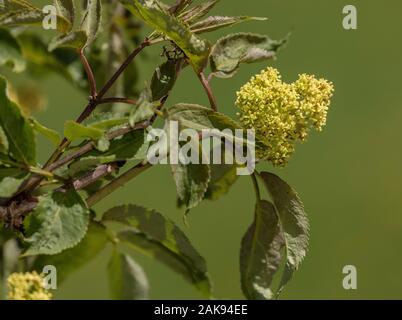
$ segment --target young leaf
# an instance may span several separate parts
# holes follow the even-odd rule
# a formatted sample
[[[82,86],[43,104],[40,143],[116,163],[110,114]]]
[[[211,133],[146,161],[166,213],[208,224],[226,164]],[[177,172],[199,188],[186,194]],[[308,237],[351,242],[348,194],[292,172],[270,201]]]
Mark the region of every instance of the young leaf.
[[[7,84],[4,78],[0,77],[0,125],[7,136],[9,147],[9,151],[15,160],[27,164],[35,165],[35,157],[36,157],[34,132],[27,119],[22,115],[21,111],[16,104],[9,99],[7,95]]]
[[[20,46],[16,40],[7,29],[0,29],[0,66],[5,65],[11,65],[14,72],[23,72],[26,66],[26,63],[22,55]]]
[[[211,297],[211,286],[208,275],[205,261],[193,247],[184,233],[171,221],[164,217],[158,212],[134,205],[123,205],[111,209],[106,212],[103,217],[103,222],[118,222],[131,228],[118,233],[118,238],[132,247],[143,253],[160,261],[177,272],[185,277],[185,279],[195,286],[207,297]]]
[[[74,121],[69,120],[65,122],[64,129],[64,136],[71,141],[72,141],[85,138],[89,138],[95,140],[101,139],[103,137],[104,131],[90,126],[86,126],[78,123]]]
[[[265,18],[256,17],[240,16],[236,17],[220,16],[212,16],[204,19],[195,23],[190,26],[191,31],[197,34],[215,31],[221,28],[232,26],[246,21],[253,21],[251,20],[261,21],[268,20]]]
[[[54,0],[57,10],[58,14],[70,22],[71,28],[73,24],[75,16],[75,10],[74,1],[72,0]],[[68,30],[69,31],[72,29]]]
[[[147,300],[149,295],[149,284],[144,270],[129,256],[118,252],[115,249],[108,266],[109,284],[111,291],[112,298],[115,300]]]
[[[102,9],[101,0],[88,0],[87,5],[87,10],[84,16],[84,19],[82,23],[82,28],[86,31],[87,39],[88,37],[87,44],[92,43],[95,39],[97,35],[101,25]]]
[[[284,244],[277,215],[272,204],[266,201],[260,201],[256,204],[255,213],[255,220],[244,236],[241,244],[240,259],[241,283],[243,292],[248,299],[254,300],[272,299],[272,293],[270,288],[273,278],[279,267],[281,262],[281,256],[280,251]]]
[[[54,265],[57,269],[57,281],[59,285],[70,275],[76,271],[81,267],[85,265],[95,258],[105,247],[108,242],[107,232],[104,226],[96,222],[92,222],[89,224],[88,231],[84,238],[79,244],[56,255],[42,255],[37,258],[34,263],[32,269],[40,273],[42,272],[44,266],[49,265]]]
[[[43,254],[50,255],[57,254],[67,249],[72,248],[78,244],[84,237],[87,231],[90,215],[85,203],[79,194],[73,188],[65,192],[55,192],[39,197],[39,203],[29,217],[26,228],[27,238],[24,240],[28,243],[28,247],[23,256],[38,255]]]
[[[201,164],[190,164],[186,165],[180,164],[172,164],[171,166],[174,180],[176,185],[177,191],[178,196],[183,204],[185,205],[187,210],[189,210],[197,206],[203,200],[209,184],[210,178],[210,170],[209,165]]]
[[[85,32],[83,31],[75,31],[70,33],[61,35],[54,38],[53,38],[49,44],[48,49],[51,52],[58,48],[65,48],[82,49],[85,45],[87,41],[87,36]]]
[[[57,146],[60,143],[61,139],[60,135],[54,130],[46,127],[34,119],[30,119],[30,122],[32,126],[35,131],[41,134],[50,140],[53,144]]]
[[[271,173],[266,172],[262,172],[261,177],[273,200],[275,206],[278,213],[282,231],[283,231],[286,248],[287,261],[278,292],[278,294],[282,291],[284,287],[291,278],[293,274],[299,267],[307,252],[309,240],[309,222],[302,203],[297,194],[289,185],[277,176]]]
[[[232,77],[242,63],[251,63],[275,58],[278,50],[287,42],[287,38],[279,41],[269,39],[269,37],[262,35],[247,33],[237,33],[221,38],[213,47],[211,52],[210,61],[212,71],[217,77],[226,78]]]
[[[194,0],[176,0],[176,1],[173,5],[169,7],[169,12],[174,15],[177,15],[187,8],[193,1]]]
[[[205,1],[199,5],[193,7],[188,10],[180,15],[180,18],[186,22],[188,24],[189,24],[203,17],[209,13],[213,8],[220,0],[207,0]]]
[[[133,0],[132,4],[128,1],[124,1],[128,8],[130,10],[147,24],[159,32],[167,36],[171,40],[184,52],[193,68],[198,72],[202,71],[206,65],[210,50],[210,46],[208,42],[198,37],[189,30],[189,28],[182,23],[175,17],[165,10],[157,0]]]

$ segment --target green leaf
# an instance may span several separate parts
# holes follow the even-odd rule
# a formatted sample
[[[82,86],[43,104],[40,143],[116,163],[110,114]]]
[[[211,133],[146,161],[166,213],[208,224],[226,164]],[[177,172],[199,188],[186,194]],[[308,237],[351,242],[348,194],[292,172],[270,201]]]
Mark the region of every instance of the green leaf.
[[[61,35],[57,37],[53,38],[49,44],[48,50],[51,52],[58,48],[65,48],[82,49],[85,45],[87,41],[87,36],[85,32],[83,31],[76,31],[70,33]]]
[[[272,204],[266,201],[260,201],[256,204],[255,213],[255,220],[248,230],[243,238],[241,246],[240,258],[241,283],[243,292],[248,299],[254,300],[272,299],[272,293],[270,288],[273,278],[281,263],[281,256],[280,251],[284,243],[277,215]]]
[[[25,164],[30,164],[35,165],[35,157],[36,157],[34,132],[27,119],[22,115],[21,111],[16,104],[9,99],[7,95],[7,83],[5,79],[0,77],[0,125],[7,136],[10,153],[14,159]]]
[[[96,257],[105,247],[108,242],[107,232],[104,226],[96,222],[92,222],[89,224],[88,231],[84,238],[79,244],[72,248],[65,250],[61,253],[54,255],[42,255],[37,258],[34,263],[32,269],[40,273],[42,272],[44,266],[49,265],[54,265],[57,269],[57,281],[59,286],[69,276],[80,268],[88,263]]]
[[[105,164],[119,161],[142,160],[146,159],[149,143],[145,139],[145,130],[137,130],[120,137],[116,138],[110,142],[110,146],[106,152],[102,152],[98,150],[94,150],[70,165],[69,171],[71,175],[75,175],[75,174],[97,166],[101,164]]]
[[[149,284],[144,270],[128,255],[120,253],[115,250],[108,265],[109,284],[111,291],[112,298],[115,300],[147,300],[149,296]]]
[[[111,141],[109,149],[105,152],[100,152],[94,151],[87,154],[93,157],[97,156],[108,157],[113,157],[114,161],[139,160],[144,160],[146,157],[149,144],[145,139],[145,130],[136,130],[123,136],[116,138]]]
[[[216,201],[222,196],[226,194],[234,183],[237,181],[238,177],[237,172],[237,167],[234,165],[224,164],[218,165],[214,164],[210,165],[211,173],[211,178],[209,183],[208,188],[205,194],[205,199]]]
[[[207,0],[202,3],[198,5],[191,8],[185,12],[184,12],[178,16],[188,24],[197,20],[203,17],[209,13],[213,8],[220,0]]]
[[[151,87],[152,97],[153,101],[158,101],[164,97],[169,94],[175,83],[177,79],[177,65],[182,61],[174,60],[169,60],[163,64],[156,69],[153,75],[151,82]]]
[[[195,286],[207,297],[211,297],[211,286],[208,275],[205,261],[193,247],[186,236],[174,223],[155,211],[134,205],[123,205],[111,209],[106,212],[103,218],[104,222],[112,221],[118,222],[131,228],[118,233],[118,238],[140,252],[158,260],[185,277],[185,279]]]
[[[7,154],[8,154],[9,146],[8,140],[6,135],[2,127],[0,125],[0,153]]]
[[[165,35],[179,47],[184,52],[193,68],[198,72],[202,71],[206,66],[210,50],[210,44],[205,40],[198,37],[190,31],[188,27],[181,23],[178,19],[167,12],[157,0],[133,0],[132,5],[130,2],[124,1],[130,10],[141,19],[157,31]]]
[[[79,194],[73,188],[65,192],[55,192],[39,197],[38,205],[30,215],[27,223],[26,230],[28,247],[24,254],[26,256],[44,254],[50,255],[57,254],[67,249],[72,248],[78,244],[84,237],[87,231],[90,215],[85,203]]]
[[[207,108],[199,105],[192,104],[188,104],[180,103],[182,104],[177,104],[170,108],[166,111],[168,116],[169,120],[173,120],[177,121],[184,127],[195,129],[195,130],[210,129],[216,128],[220,130],[227,129],[241,129],[241,125],[236,122],[229,117],[221,113],[213,111],[211,108]]]
[[[74,22],[75,14],[75,10],[74,1],[72,0],[54,0],[59,15],[68,21],[69,21],[72,28]],[[68,30],[66,31],[71,31],[71,28]]]
[[[271,196],[279,216],[279,218],[285,241],[287,259],[285,268],[278,292],[278,295],[287,283],[292,277],[293,273],[298,269],[307,252],[309,243],[309,222],[302,203],[297,194],[287,183],[277,176],[271,173],[266,172],[262,172],[261,177]]]
[[[191,31],[197,34],[215,31],[221,28],[232,26],[243,22],[250,21],[264,21],[268,19],[259,17],[239,16],[235,17],[223,16],[212,16],[204,19],[195,23],[190,26]]]
[[[82,124],[80,124],[74,121],[69,120],[65,122],[64,129],[64,136],[71,141],[88,138],[95,140],[101,139],[103,137],[104,131],[90,126],[86,126]]]
[[[84,16],[84,19],[82,23],[82,29],[86,31],[87,39],[87,45],[93,42],[97,35],[101,25],[102,11],[102,6],[100,0],[88,0],[87,10]]]
[[[34,130],[50,140],[54,145],[58,146],[61,140],[61,138],[59,134],[54,130],[46,127],[34,119],[30,119],[31,124]]]
[[[209,165],[201,164],[190,164],[186,165],[180,164],[172,164],[171,166],[174,180],[176,185],[177,190],[177,194],[182,203],[186,206],[187,211],[197,206],[203,199],[208,187],[211,175]]]
[[[16,40],[7,29],[0,29],[0,66],[5,65],[11,65],[14,72],[23,72],[26,66],[26,63],[22,55],[20,46]]]
[[[107,130],[120,126],[129,122],[129,117],[122,113],[114,112],[105,112],[101,113],[96,113],[87,118],[84,122],[85,125],[90,126],[97,129],[103,130]]]
[[[18,190],[28,174],[20,169],[7,167],[3,166],[0,166],[0,198],[8,198],[14,195]]]
[[[225,78],[232,77],[242,63],[252,63],[275,58],[278,50],[287,42],[287,38],[279,41],[269,39],[269,37],[262,35],[247,33],[236,33],[222,38],[213,46],[210,58],[210,62],[212,71],[217,77]]]
[[[176,15],[180,13],[188,7],[194,1],[192,0],[176,0],[176,1],[173,5],[169,7],[169,12],[174,15]]]

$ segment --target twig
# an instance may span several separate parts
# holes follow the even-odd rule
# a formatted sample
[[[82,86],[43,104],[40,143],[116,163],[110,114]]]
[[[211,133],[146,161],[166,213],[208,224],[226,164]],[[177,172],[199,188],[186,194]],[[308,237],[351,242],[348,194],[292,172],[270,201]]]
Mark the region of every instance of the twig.
[[[68,183],[61,187],[56,190],[58,191],[65,192],[66,190],[72,186],[75,190],[80,190],[109,175],[113,173],[118,168],[117,164],[111,163],[113,164],[106,164],[100,165],[93,170],[76,179],[70,183]]]
[[[217,111],[217,105],[216,100],[209,83],[205,76],[203,72],[198,73],[198,77],[206,92],[212,109],[215,111]]]
[[[121,97],[112,97],[108,98],[104,98],[99,101],[98,100],[98,105],[102,104],[115,103],[122,103],[126,104],[135,105],[137,104],[137,101],[132,99]]]
[[[151,164],[147,163],[140,163],[112,181],[108,184],[89,197],[87,198],[86,202],[89,207],[92,207],[104,198],[119,188],[123,186],[131,180],[152,166]]]

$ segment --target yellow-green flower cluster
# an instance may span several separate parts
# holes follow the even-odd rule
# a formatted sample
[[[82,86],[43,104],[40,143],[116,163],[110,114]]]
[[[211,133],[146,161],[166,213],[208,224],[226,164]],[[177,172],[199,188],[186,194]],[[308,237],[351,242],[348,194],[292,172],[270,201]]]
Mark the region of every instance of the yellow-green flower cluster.
[[[305,140],[311,127],[320,131],[326,122],[327,112],[334,89],[332,83],[324,79],[317,79],[313,76],[304,74],[300,75],[298,80],[291,84],[284,83],[278,70],[269,67],[254,77],[238,91],[236,104],[240,110],[239,114],[240,120],[245,128],[254,129],[256,136],[260,143],[257,143],[256,154],[259,159],[266,159],[277,166],[283,166],[294,151],[296,142]]]
[[[30,272],[26,273],[14,273],[10,275],[7,279],[8,291],[8,300],[49,300],[52,298],[52,294],[48,290],[44,288],[43,283],[43,278],[36,272]]]

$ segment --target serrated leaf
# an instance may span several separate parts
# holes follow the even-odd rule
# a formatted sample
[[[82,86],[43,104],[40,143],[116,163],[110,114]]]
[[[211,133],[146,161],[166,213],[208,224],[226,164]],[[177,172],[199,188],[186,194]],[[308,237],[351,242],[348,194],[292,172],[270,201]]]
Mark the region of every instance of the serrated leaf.
[[[85,32],[83,31],[75,31],[70,33],[61,35],[54,38],[53,38],[49,44],[48,49],[51,52],[58,48],[65,48],[82,49],[85,45],[87,41],[87,36]]]
[[[178,163],[180,164],[171,164],[172,173],[176,186],[177,190],[177,194],[181,201],[186,207],[187,211],[197,206],[204,198],[205,194],[207,190],[210,179],[210,169],[209,165],[201,164],[191,164],[185,165]]]
[[[4,29],[0,29],[0,66],[5,65],[11,65],[14,72],[23,72],[26,66],[26,63],[22,55],[20,46],[16,40],[9,31]]]
[[[34,119],[30,119],[31,124],[34,130],[50,140],[54,145],[58,146],[61,140],[59,133],[52,129],[46,127]]]
[[[202,3],[191,8],[185,12],[181,14],[180,13],[180,18],[189,24],[203,17],[209,13],[213,8],[220,0],[207,0]]]
[[[64,129],[64,136],[71,141],[88,138],[95,140],[101,139],[103,137],[104,131],[90,126],[86,126],[82,124],[78,123],[74,121],[69,120],[65,122]]]
[[[278,51],[287,41],[287,39],[279,40],[281,41],[272,40],[267,36],[257,34],[245,33],[236,33],[222,38],[213,46],[210,57],[211,71],[218,77],[225,78],[232,77],[242,63],[252,63],[275,58]]]
[[[211,286],[205,261],[193,247],[184,233],[172,222],[154,210],[147,209],[134,205],[123,205],[108,210],[103,217],[103,222],[118,222],[131,228],[118,233],[118,238],[140,252],[160,261],[180,274],[188,281],[196,287],[207,297],[211,297]]]
[[[241,282],[243,292],[248,299],[254,300],[272,299],[272,292],[270,288],[275,274],[278,270],[281,263],[281,256],[280,251],[283,246],[284,242],[281,232],[278,218],[274,207],[271,203],[262,200],[256,204],[255,213],[255,220],[246,233],[242,240],[240,255],[240,260]]]
[[[133,0],[133,2],[124,1],[130,11],[141,19],[146,23],[157,31],[165,35],[179,47],[184,52],[193,68],[198,72],[202,71],[206,65],[210,50],[210,46],[208,42],[200,38],[190,31],[189,28],[182,23],[175,17],[165,10],[158,0]]]
[[[42,254],[51,255],[57,254],[67,249],[75,247],[84,237],[87,231],[90,213],[85,203],[79,194],[73,188],[65,192],[55,192],[39,197],[39,201],[37,206],[29,216],[26,228],[26,233],[27,237],[25,240],[28,245],[27,249],[23,256],[38,255]]]
[[[111,295],[114,300],[147,300],[149,296],[149,284],[145,273],[141,266],[134,261],[130,256],[120,253],[115,250],[112,256],[108,266],[109,285],[111,290]]]
[[[84,13],[84,18],[82,24],[82,29],[85,30],[87,37],[87,44],[92,43],[95,39],[99,31],[101,25],[102,11],[102,6],[100,0],[88,0],[87,5],[87,10],[85,14]]]
[[[75,10],[74,1],[72,0],[54,0],[57,10],[58,14],[70,22],[71,28],[74,22],[75,14]],[[68,30],[69,31],[72,29]]]
[[[268,20],[265,18],[256,17],[240,16],[235,17],[225,16],[211,16],[199,21],[198,21],[190,26],[191,31],[197,34],[203,33],[210,32],[226,27],[232,26],[243,22],[250,21],[261,21]]]
[[[35,139],[33,130],[28,121],[22,114],[21,111],[15,103],[8,98],[7,93],[7,83],[4,78],[0,77],[0,125],[3,129],[7,137],[9,146],[9,151],[13,158],[19,162],[35,165],[36,150],[35,149]]]
[[[42,255],[37,258],[34,263],[32,269],[40,273],[42,272],[44,266],[51,265],[55,266],[57,270],[57,279],[58,285],[62,284],[66,278],[83,266],[85,265],[95,258],[105,247],[108,242],[108,239],[105,227],[100,224],[92,221],[89,225],[88,230],[83,240],[73,248],[65,250],[61,253],[54,255]]]
[[[278,294],[282,291],[284,287],[291,278],[293,274],[299,267],[307,252],[309,243],[309,222],[302,203],[295,190],[290,187],[287,183],[277,176],[271,173],[266,172],[262,172],[261,177],[271,196],[278,214],[285,241],[287,259],[283,276],[278,290]]]

